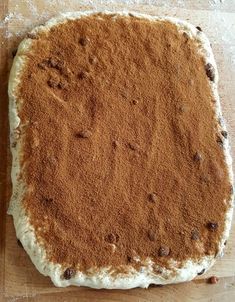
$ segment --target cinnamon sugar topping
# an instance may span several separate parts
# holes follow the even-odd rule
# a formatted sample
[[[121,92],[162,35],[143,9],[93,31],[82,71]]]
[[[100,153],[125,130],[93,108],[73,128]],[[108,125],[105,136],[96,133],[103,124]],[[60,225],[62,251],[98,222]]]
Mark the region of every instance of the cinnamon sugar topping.
[[[149,257],[158,265],[167,266],[170,258],[181,262],[190,258],[197,259],[205,255],[215,255],[224,229],[224,218],[228,205],[224,201],[230,198],[230,186],[223,150],[215,140],[217,122],[211,102],[212,97],[209,82],[214,80],[214,68],[206,63],[197,50],[197,42],[179,32],[175,24],[165,21],[151,22],[140,18],[94,15],[55,26],[47,33],[37,33],[37,39],[32,40],[32,49],[22,76],[18,96],[23,102],[19,115],[24,127],[22,162],[24,166],[23,179],[30,189],[25,196],[23,203],[32,224],[35,228],[37,239],[45,246],[49,260],[64,265],[64,279],[70,279],[78,269],[85,271],[91,268],[107,266],[118,267],[136,263],[132,260],[136,254],[142,261]],[[199,235],[203,249],[195,249],[196,235],[191,238],[195,228]],[[204,161],[199,165],[194,162],[195,150],[200,150]],[[197,155],[195,161],[201,161],[201,156]],[[50,202],[42,202],[46,195]],[[37,140],[37,149],[32,143]],[[115,244],[115,249],[109,243]]]

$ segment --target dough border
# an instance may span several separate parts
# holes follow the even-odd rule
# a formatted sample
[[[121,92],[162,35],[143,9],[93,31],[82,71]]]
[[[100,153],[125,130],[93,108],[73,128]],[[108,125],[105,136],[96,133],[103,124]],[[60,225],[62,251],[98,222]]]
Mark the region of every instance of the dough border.
[[[19,176],[22,169],[20,166],[21,144],[21,133],[20,128],[22,125],[18,114],[22,100],[17,99],[17,88],[20,82],[20,76],[24,69],[25,63],[27,59],[27,52],[29,51],[34,40],[26,37],[20,44],[11,69],[8,88],[9,100],[10,137],[12,157],[12,168],[11,175],[13,187],[12,195],[8,212],[13,218],[17,237],[20,241],[36,267],[43,275],[50,277],[55,286],[64,287],[71,285],[80,286],[86,286],[94,288],[121,289],[127,289],[137,287],[147,288],[151,284],[164,284],[177,283],[191,280],[204,270],[206,271],[214,264],[216,260],[214,256],[205,256],[197,261],[188,259],[181,268],[177,268],[177,263],[172,260],[172,269],[158,268],[161,273],[157,273],[152,267],[153,263],[150,259],[138,272],[131,265],[128,274],[118,274],[114,276],[110,273],[110,267],[104,268],[94,271],[90,270],[89,275],[82,272],[77,272],[76,275],[69,280],[65,280],[62,276],[64,271],[60,264],[49,262],[46,256],[46,251],[42,245],[37,242],[35,234],[34,228],[30,223],[24,209],[21,204],[24,194],[27,189],[25,184],[21,181]],[[226,129],[222,116],[218,92],[218,73],[217,68],[209,41],[203,32],[198,31],[193,25],[175,18],[150,16],[133,12],[114,12],[104,11],[103,14],[112,14],[114,19],[118,15],[130,17],[134,16],[147,19],[151,21],[160,20],[164,21],[167,20],[177,25],[179,31],[185,32],[192,38],[196,39],[199,44],[199,51],[205,59],[206,63],[211,63],[215,69],[215,81],[210,83],[212,93],[215,99],[215,112],[216,116],[221,122],[217,124],[219,132]],[[43,25],[37,27],[30,33],[35,33],[43,31],[47,31],[52,27],[70,20],[78,19],[99,12],[93,11],[62,13],[57,17],[51,19]],[[228,210],[225,217],[225,229],[219,245],[219,250],[217,256],[222,256],[225,242],[228,238],[232,220],[233,208],[233,194],[232,192]],[[224,141],[224,152],[229,173],[231,184],[233,184],[232,159],[230,155],[230,148],[227,138]]]

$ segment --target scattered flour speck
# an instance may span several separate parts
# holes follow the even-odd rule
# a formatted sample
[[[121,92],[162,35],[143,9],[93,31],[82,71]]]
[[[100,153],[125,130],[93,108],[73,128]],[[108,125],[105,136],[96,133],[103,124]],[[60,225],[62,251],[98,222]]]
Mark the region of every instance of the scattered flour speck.
[[[55,0],[24,0],[26,1],[16,3],[11,9],[12,12],[10,12],[0,20],[0,29],[3,29],[5,38],[14,41],[15,37],[21,38],[29,31],[36,26],[42,24],[52,17],[62,12],[74,11],[83,9],[88,10],[111,10],[113,11],[123,9],[129,5],[133,6],[133,10],[141,11],[141,7],[137,5],[146,5],[146,12],[152,5],[158,8],[156,11],[158,14],[176,16],[201,26],[210,36],[211,43],[219,44],[227,44],[231,46],[224,51],[231,53],[230,54],[230,60],[233,65],[234,63],[234,47],[232,48],[230,41],[233,40],[233,34],[234,30],[228,30],[235,26],[235,22],[225,22],[220,12],[220,8],[225,4],[226,0],[201,0],[195,1],[192,5],[194,8],[199,9],[209,5],[211,14],[207,22],[197,14],[195,15],[189,15],[187,8],[188,8],[187,1],[181,0],[108,0],[80,0],[82,1],[74,0],[67,1]],[[210,31],[212,27],[214,31]]]

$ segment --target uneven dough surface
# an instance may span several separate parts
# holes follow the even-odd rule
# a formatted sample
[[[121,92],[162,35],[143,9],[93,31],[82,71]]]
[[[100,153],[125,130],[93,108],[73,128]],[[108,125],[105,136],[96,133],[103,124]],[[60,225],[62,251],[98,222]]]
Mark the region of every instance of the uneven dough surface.
[[[232,174],[226,131],[222,122],[216,121],[221,117],[217,89],[218,74],[209,43],[204,34],[189,24],[173,19],[147,18],[157,21],[158,31],[146,21],[129,16],[125,18],[98,16],[80,22],[77,14],[67,14],[36,29],[21,43],[12,69],[9,86],[13,163],[12,176],[14,189],[10,211],[13,215],[18,237],[38,269],[45,275],[49,275],[56,286],[83,285],[99,288],[129,288],[138,286],[147,287],[150,283],[163,284],[189,280],[213,264],[215,256],[220,255],[230,227],[232,211],[231,204],[231,192]],[[151,48],[164,24],[168,26],[170,42],[173,34],[184,43],[196,43],[198,50],[182,45],[182,49],[174,49],[174,43],[170,43],[169,57],[166,62],[157,61],[168,41],[161,42],[157,49]],[[176,51],[186,51],[196,60],[194,53],[198,51],[203,59],[199,72],[192,69],[188,72],[187,66],[170,66]],[[126,27],[134,26],[137,33],[142,21],[149,30],[149,35],[142,30],[143,37],[129,37],[133,46],[136,42],[136,60],[131,67],[124,61],[135,57],[130,51]],[[69,33],[74,32],[74,44],[68,48],[69,54],[73,48],[70,62],[65,62],[62,46],[66,44],[66,36],[62,35],[60,44],[55,44],[62,28],[67,26]],[[116,30],[118,35],[114,39],[102,36],[105,25],[101,23],[108,18],[111,26],[104,29],[112,35],[112,30]],[[150,54],[147,61],[140,61],[139,51]],[[47,52],[47,35],[56,46]],[[208,120],[200,118],[200,110],[208,112]],[[28,91],[23,82],[32,83]],[[207,63],[213,69],[213,73],[205,67]],[[157,78],[152,76],[158,66]],[[118,46],[119,40],[122,44],[123,53]],[[188,86],[185,90],[183,95],[180,87]],[[109,65],[105,65],[111,52]],[[147,89],[143,96],[144,84]],[[110,70],[114,73],[107,77]],[[207,140],[202,136],[206,132]],[[95,36],[95,28],[99,28]],[[31,51],[34,56],[27,55]]]

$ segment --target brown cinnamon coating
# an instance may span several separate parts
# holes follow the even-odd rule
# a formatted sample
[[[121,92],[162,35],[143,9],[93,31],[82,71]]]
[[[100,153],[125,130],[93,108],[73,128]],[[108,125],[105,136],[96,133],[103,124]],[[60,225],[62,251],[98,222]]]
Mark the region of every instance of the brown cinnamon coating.
[[[24,180],[31,189],[25,197],[23,202],[31,222],[35,226],[37,238],[46,246],[49,260],[64,264],[64,268],[79,266],[84,271],[92,267],[127,265],[136,254],[143,259],[150,256],[158,264],[167,266],[170,257],[183,262],[189,257],[195,259],[210,254],[216,254],[219,240],[224,229],[224,216],[228,206],[223,200],[229,200],[230,186],[223,150],[216,141],[217,124],[208,76],[212,79],[212,67],[205,69],[205,61],[197,52],[197,42],[179,33],[176,26],[168,22],[151,22],[137,18],[118,17],[114,20],[107,16],[102,19],[93,16],[52,27],[49,33],[38,34],[25,67],[18,95],[24,101],[19,115],[23,124],[29,122],[28,126],[24,128],[22,163],[26,164],[23,176]],[[208,220],[220,226],[212,231],[207,227]],[[198,157],[199,164],[195,163],[195,153],[198,149],[204,160]],[[197,240],[192,240],[192,232],[196,229],[199,235]],[[196,244],[200,239],[203,248],[197,249]],[[66,89],[61,86],[57,89],[57,83],[66,83]],[[154,236],[149,237],[149,230],[154,230]],[[188,110],[179,111],[182,106]],[[51,202],[44,202],[45,196]],[[189,80],[193,80],[193,84],[189,86]],[[111,248],[114,243],[117,249]],[[51,79],[56,79],[56,85]],[[32,144],[37,139],[37,145]]]

